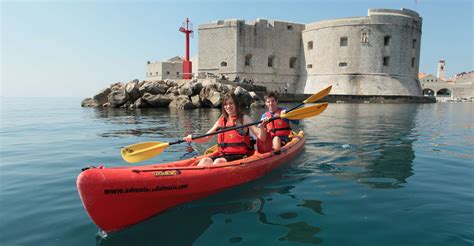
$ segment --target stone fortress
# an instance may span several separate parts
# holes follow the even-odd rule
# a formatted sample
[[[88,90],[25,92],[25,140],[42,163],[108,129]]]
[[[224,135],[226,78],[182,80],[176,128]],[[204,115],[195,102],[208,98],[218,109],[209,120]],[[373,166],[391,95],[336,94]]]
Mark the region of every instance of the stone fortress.
[[[422,18],[414,11],[406,9],[397,10],[385,9],[368,9],[368,17],[358,17],[321,21],[308,24],[304,24],[273,20],[258,19],[247,23],[243,20],[221,20],[206,24],[199,25],[199,33],[198,56],[193,58],[195,76],[199,78],[205,76],[225,77],[232,81],[250,81],[255,84],[265,86],[269,90],[288,93],[311,94],[329,85],[333,85],[332,94],[345,95],[415,96],[422,96],[422,90],[418,77],[418,73],[422,27]],[[181,68],[177,59],[147,64],[147,79],[176,79],[180,77]]]

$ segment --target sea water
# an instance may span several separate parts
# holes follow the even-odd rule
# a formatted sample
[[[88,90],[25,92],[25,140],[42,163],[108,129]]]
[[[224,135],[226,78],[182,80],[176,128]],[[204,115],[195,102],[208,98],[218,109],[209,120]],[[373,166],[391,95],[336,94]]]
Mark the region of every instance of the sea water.
[[[402,104],[330,104],[326,111],[320,115],[303,121],[294,129],[306,131],[307,142],[301,154],[289,161],[287,165],[258,180],[191,203],[184,204],[131,227],[109,235],[104,239],[98,236],[99,229],[92,223],[81,203],[76,186],[76,178],[82,167],[103,165],[107,167],[130,165],[121,159],[120,150],[123,146],[146,141],[172,142],[188,134],[205,133],[221,114],[219,109],[172,110],[166,109],[150,109],[132,110],[104,108],[80,108],[80,98],[1,98],[0,199],[0,245],[291,245],[474,245],[474,128],[472,103]],[[201,153],[215,142],[202,144],[183,144],[170,146],[161,154],[139,165],[159,163],[187,158]],[[253,119],[258,119],[264,109],[245,110]]]

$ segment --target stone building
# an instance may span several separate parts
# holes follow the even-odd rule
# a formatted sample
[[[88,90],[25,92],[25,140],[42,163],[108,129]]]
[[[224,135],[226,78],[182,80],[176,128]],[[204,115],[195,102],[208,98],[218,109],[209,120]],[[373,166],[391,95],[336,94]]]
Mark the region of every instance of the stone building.
[[[444,59],[442,59],[438,62],[437,77],[430,74],[421,73],[418,75],[423,91],[423,95],[428,96],[435,96],[438,101],[452,100],[457,99],[469,99],[474,98],[474,71],[460,73],[451,78],[447,79],[445,74],[446,68],[446,63]]]
[[[248,22],[241,20],[221,20],[199,26],[198,72],[202,73],[228,76],[231,80],[236,78],[250,80],[271,90],[311,94],[329,85],[333,85],[332,94],[351,95],[390,95],[421,96],[422,92],[418,76],[421,36],[422,19],[416,12],[406,9],[397,10],[381,9],[368,9],[368,17],[357,17],[323,21],[307,24],[261,19]]]
[[[147,80],[154,80],[175,79],[179,79],[182,72],[183,62],[183,58],[176,56],[166,61],[160,62],[153,62],[147,61]]]

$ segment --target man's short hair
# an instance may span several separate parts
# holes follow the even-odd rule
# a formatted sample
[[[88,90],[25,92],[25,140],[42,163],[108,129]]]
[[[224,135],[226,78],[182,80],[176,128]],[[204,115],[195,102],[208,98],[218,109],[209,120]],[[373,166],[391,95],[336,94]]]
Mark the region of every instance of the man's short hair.
[[[269,93],[264,97],[265,101],[269,98],[272,97],[276,100],[274,101],[278,101],[278,98],[276,93],[275,92],[271,92]]]

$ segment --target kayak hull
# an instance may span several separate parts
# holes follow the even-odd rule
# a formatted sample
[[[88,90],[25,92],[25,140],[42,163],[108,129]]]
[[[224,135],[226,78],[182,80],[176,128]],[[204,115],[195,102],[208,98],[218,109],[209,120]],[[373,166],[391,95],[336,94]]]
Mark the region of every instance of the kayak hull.
[[[131,167],[103,168],[104,167],[86,169],[77,177],[77,187],[82,203],[93,222],[101,229],[107,232],[111,232],[119,230],[142,221],[177,205],[206,197],[224,190],[259,178],[267,173],[289,161],[301,151],[305,143],[304,132],[299,132],[287,145],[282,148],[282,153],[277,155],[271,153],[257,154],[247,158],[230,162],[220,165],[213,165],[202,167],[195,166],[203,156],[170,163]]]

